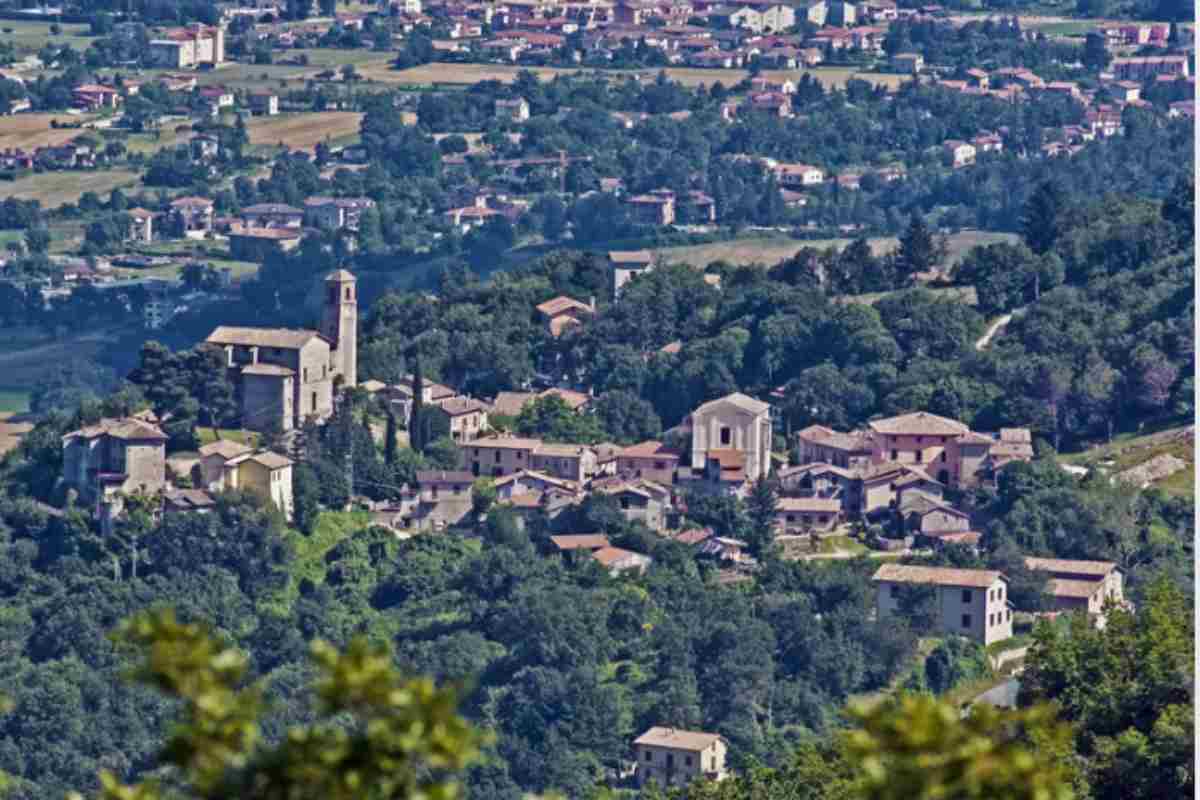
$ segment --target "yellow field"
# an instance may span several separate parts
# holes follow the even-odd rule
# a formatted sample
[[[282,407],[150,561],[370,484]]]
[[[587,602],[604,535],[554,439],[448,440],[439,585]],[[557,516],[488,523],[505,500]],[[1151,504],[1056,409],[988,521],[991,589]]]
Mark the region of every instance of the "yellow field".
[[[51,120],[68,121],[89,121],[93,115],[72,116],[61,113],[23,113],[9,116],[0,116],[0,148],[11,148],[34,149],[38,147],[59,145],[79,135],[95,132],[85,129],[51,129],[50,124]]]
[[[270,117],[258,117],[249,122],[247,127],[252,145],[270,146],[282,143],[293,149],[312,149],[320,142],[358,134],[363,113],[357,112],[322,112],[318,113],[286,114]]]
[[[511,82],[519,71],[530,70],[544,81],[563,74],[585,74],[595,71],[589,68],[527,67],[492,64],[433,63],[402,70],[393,70],[386,58],[375,62],[367,62],[357,68],[361,75],[371,80],[386,83],[417,84],[471,84],[486,80]],[[854,76],[875,84],[882,83],[893,89],[900,85],[906,76],[858,72],[851,68],[818,68],[806,70],[762,70],[763,77],[798,79],[806,73],[819,80],[827,87],[841,87]],[[719,82],[729,87],[745,79],[749,74],[746,70],[672,67],[664,70],[669,77],[687,86],[708,85]],[[651,80],[660,70],[648,69],[644,70],[600,70],[607,73],[633,75],[638,73]]]
[[[56,171],[29,175],[14,181],[0,183],[0,196],[39,200],[44,208],[54,208],[68,202],[76,202],[85,191],[93,191],[103,199],[115,188],[127,189],[138,184],[138,173],[128,170],[119,169],[93,172],[69,171]]]

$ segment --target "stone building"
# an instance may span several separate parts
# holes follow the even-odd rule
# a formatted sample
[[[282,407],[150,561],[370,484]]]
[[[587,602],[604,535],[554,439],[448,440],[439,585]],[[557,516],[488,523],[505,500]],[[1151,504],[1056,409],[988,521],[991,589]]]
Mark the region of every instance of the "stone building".
[[[91,504],[106,501],[114,494],[156,493],[166,486],[165,433],[154,424],[137,418],[101,419],[98,423],[68,433],[62,437],[62,477],[67,487],[76,491],[83,502]]]
[[[724,737],[714,733],[688,731],[664,727],[652,727],[634,741],[636,761],[636,777],[639,788],[652,781],[662,788],[687,786],[697,779],[722,780],[727,776],[725,761],[728,746]]]
[[[254,430],[290,430],[302,426],[307,418],[323,419],[332,413],[335,386],[352,387],[356,385],[356,341],[357,307],[355,279],[351,273],[341,269],[326,278],[324,311],[321,331],[220,326],[205,341],[222,348],[240,401],[244,427]]]

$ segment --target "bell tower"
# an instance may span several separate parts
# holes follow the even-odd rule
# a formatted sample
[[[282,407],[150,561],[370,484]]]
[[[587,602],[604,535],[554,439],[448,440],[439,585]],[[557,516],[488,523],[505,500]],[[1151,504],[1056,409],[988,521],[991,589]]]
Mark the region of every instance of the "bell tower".
[[[354,387],[357,383],[356,358],[357,306],[356,279],[352,273],[343,269],[330,274],[325,281],[325,294],[321,334],[331,342],[331,359],[335,375],[341,375],[343,387]]]

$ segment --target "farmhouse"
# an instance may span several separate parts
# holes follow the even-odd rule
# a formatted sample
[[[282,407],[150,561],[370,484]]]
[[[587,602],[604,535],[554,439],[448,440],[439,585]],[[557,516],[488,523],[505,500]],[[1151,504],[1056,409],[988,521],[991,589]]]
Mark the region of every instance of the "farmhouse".
[[[1028,557],[1024,560],[1027,568],[1036,573],[1047,575],[1049,579],[1047,590],[1053,600],[1053,606],[1056,611],[1082,611],[1102,628],[1105,621],[1103,610],[1106,602],[1123,603],[1123,572],[1114,562],[1070,560],[1050,558]]]
[[[902,594],[907,587],[932,586],[935,592],[939,626],[943,633],[966,636],[986,646],[1012,637],[1011,607],[1007,599],[1007,578],[999,571],[885,564],[877,569],[872,579],[876,587],[876,617],[881,620],[899,614]]]
[[[685,787],[698,778],[719,781],[727,776],[725,762],[728,744],[720,734],[688,731],[664,727],[652,727],[634,741],[636,764],[636,779],[640,788],[652,781],[663,787]]]
[[[66,486],[76,491],[85,503],[103,503],[116,494],[153,493],[163,489],[166,483],[165,454],[166,434],[156,425],[138,418],[127,417],[118,419],[102,419],[98,423],[65,434],[62,439],[62,477]]]

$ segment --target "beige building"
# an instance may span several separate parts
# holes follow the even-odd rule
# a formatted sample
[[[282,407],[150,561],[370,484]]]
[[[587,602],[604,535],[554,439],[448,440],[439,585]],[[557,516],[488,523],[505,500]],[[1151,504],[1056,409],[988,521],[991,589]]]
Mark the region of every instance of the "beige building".
[[[776,525],[782,532],[790,534],[804,533],[810,531],[822,532],[830,530],[837,524],[843,506],[839,499],[815,497],[780,497],[777,502]]]
[[[145,493],[149,494],[161,491],[166,485],[165,433],[155,425],[137,418],[101,419],[98,423],[65,434],[62,439],[62,478],[67,487],[76,491],[83,503],[100,503],[117,494]]]
[[[493,436],[472,441],[469,446],[461,448],[464,464],[474,476],[484,476],[501,477],[532,469],[532,453],[542,442],[537,439],[508,436]]]
[[[558,296],[540,304],[536,308],[544,322],[550,335],[555,338],[559,337],[567,327],[581,324],[583,319],[595,313],[594,305],[589,305],[565,296]]]
[[[618,297],[626,283],[639,275],[652,271],[654,267],[654,258],[652,253],[646,249],[636,251],[609,251],[607,257],[612,275],[612,292],[614,300]]]
[[[879,621],[898,614],[902,590],[909,586],[931,586],[935,588],[940,631],[944,633],[966,636],[986,646],[1012,637],[1012,612],[1007,597],[1007,578],[999,571],[885,564],[878,568],[871,581],[876,585],[876,610]]]
[[[653,782],[661,787],[683,787],[700,778],[717,781],[724,779],[728,775],[725,764],[728,744],[720,734],[688,731],[656,726],[646,731],[633,742],[636,761],[636,778],[639,788]]]
[[[771,467],[772,428],[769,405],[741,393],[734,393],[701,405],[690,415],[691,439],[691,465],[693,470],[703,470],[707,467],[709,451],[737,451],[745,454],[744,471],[746,481],[754,481],[760,476],[769,475]]]
[[[665,446],[662,442],[650,440],[619,450],[616,455],[616,471],[618,475],[647,479],[666,486],[672,485],[675,481],[675,475],[681,458],[681,454]]]
[[[204,238],[213,229],[214,209],[213,202],[206,198],[191,196],[180,198],[171,202],[170,217],[176,231],[181,238]]]
[[[166,31],[161,37],[149,41],[146,55],[149,66],[176,69],[197,67],[201,65],[217,66],[225,60],[225,50],[224,31],[221,27],[210,27],[197,23],[185,27]]]
[[[597,458],[594,450],[589,447],[580,445],[548,443],[543,442],[536,446],[531,455],[531,468],[575,483],[580,485],[597,473]]]
[[[651,558],[642,554],[619,548],[609,546],[592,551],[591,557],[614,577],[624,572],[644,573],[652,562]]]
[[[136,207],[126,211],[131,221],[128,236],[129,241],[144,243],[149,243],[153,241],[153,222],[155,214],[148,210],[140,207]]]
[[[796,433],[800,464],[827,464],[848,469],[856,469],[868,466],[872,459],[872,445],[868,437],[861,433],[843,433],[818,425],[812,425]]]
[[[292,485],[292,473],[293,461],[287,457],[271,451],[257,451],[236,456],[224,462],[221,480],[211,488],[219,490],[239,490],[253,493],[271,502],[291,521],[294,511]]]
[[[355,279],[351,273],[341,269],[326,278],[325,309],[321,331],[220,326],[206,339],[207,343],[224,349],[226,363],[239,396],[244,426],[253,430],[267,430],[275,427],[283,431],[301,427],[309,417],[323,419],[332,413],[335,383],[348,388],[356,385],[356,308]]]
[[[639,522],[654,531],[663,531],[666,525],[666,513],[671,501],[670,491],[664,487],[649,480],[626,480],[619,477],[607,477],[593,481],[590,487],[592,492],[613,497],[623,517],[630,521]]]
[[[460,443],[474,440],[488,432],[488,407],[480,401],[466,397],[452,397],[440,402],[435,408],[446,417],[452,440]]]
[[[1102,628],[1105,622],[1103,610],[1106,602],[1123,603],[1123,573],[1114,562],[1057,559],[1051,558],[1028,557],[1024,560],[1027,567],[1034,572],[1047,575],[1049,579],[1048,592],[1053,599],[1053,606],[1055,611],[1082,611]]]

